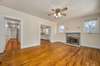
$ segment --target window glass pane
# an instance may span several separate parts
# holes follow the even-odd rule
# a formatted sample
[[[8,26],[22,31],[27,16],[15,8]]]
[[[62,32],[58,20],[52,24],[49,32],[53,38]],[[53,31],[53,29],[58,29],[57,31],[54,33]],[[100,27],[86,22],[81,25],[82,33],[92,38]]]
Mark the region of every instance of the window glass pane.
[[[59,32],[64,32],[64,25],[60,25],[59,28]]]
[[[96,20],[90,20],[92,21],[88,21],[84,23],[85,31],[86,32],[94,32],[96,28]]]

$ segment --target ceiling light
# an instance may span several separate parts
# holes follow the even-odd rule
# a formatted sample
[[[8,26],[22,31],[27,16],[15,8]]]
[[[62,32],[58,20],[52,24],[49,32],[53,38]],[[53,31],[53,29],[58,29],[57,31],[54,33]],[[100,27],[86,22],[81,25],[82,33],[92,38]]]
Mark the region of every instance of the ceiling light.
[[[53,16],[52,15],[57,18],[62,16],[66,16],[66,13],[63,12],[67,10],[67,8],[63,8],[63,9],[58,8],[56,9],[51,9],[52,13],[48,14],[49,16]]]

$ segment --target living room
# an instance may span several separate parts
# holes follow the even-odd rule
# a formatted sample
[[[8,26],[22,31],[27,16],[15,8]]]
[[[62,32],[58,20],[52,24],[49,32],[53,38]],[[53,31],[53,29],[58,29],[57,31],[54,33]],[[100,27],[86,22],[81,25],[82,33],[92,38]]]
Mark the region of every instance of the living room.
[[[0,64],[3,64],[0,66],[21,66],[21,64],[24,66],[45,66],[54,64],[58,64],[53,66],[57,66],[61,66],[66,63],[66,64],[69,63],[69,65],[63,65],[65,66],[99,66],[100,64],[100,60],[98,60],[100,57],[100,12],[100,1],[98,0],[77,0],[79,1],[71,0],[67,0],[69,1],[63,0],[46,0],[42,2],[43,1],[37,0],[20,0],[22,1],[14,0],[1,0],[0,3],[0,48]],[[66,61],[66,60],[59,62],[56,63],[56,56],[60,58],[58,60],[60,61],[61,58],[66,57],[70,59],[69,56],[71,56],[71,54],[76,54],[75,58],[76,57],[79,55],[78,60],[74,61],[76,60],[74,58],[70,58],[72,59],[72,62],[70,62],[71,60]],[[14,43],[9,43],[9,39],[11,38],[15,38],[15,37],[19,40],[20,44],[19,46],[12,44]],[[35,55],[36,51],[37,53],[41,53],[44,52],[44,56],[46,54],[47,55],[42,57],[42,54],[40,55],[41,57],[38,58],[39,55],[35,56],[36,58],[32,60],[31,62],[29,58],[33,55]],[[36,47],[41,47],[42,44],[41,43],[41,39],[50,41],[50,43],[47,43],[46,46],[43,46],[42,47],[43,48],[38,48]],[[81,62],[81,60],[82,62],[85,55],[86,57],[85,60],[87,60],[87,62],[84,61],[82,65]],[[59,51],[56,53],[60,54],[61,51],[61,55],[57,55],[58,54],[54,53],[54,57],[52,52],[57,51],[55,50]],[[45,53],[43,49],[47,50],[47,48],[52,49]],[[12,27],[14,27],[15,25],[15,29],[17,26],[18,28],[17,32],[16,30],[14,31]],[[17,53],[16,51],[16,47],[17,49],[21,49],[17,52],[22,51],[21,53]],[[27,65],[26,58],[26,56],[28,60],[30,65]],[[24,53],[25,51],[25,57],[20,59],[20,57],[23,57],[24,55],[23,51]],[[18,57],[19,59],[11,57],[10,56]],[[42,60],[46,58],[47,58],[45,64],[45,60]],[[77,51],[80,53],[78,55],[76,52]],[[50,57],[48,52],[51,52]],[[26,65],[23,64],[24,60],[26,64]],[[31,55],[31,51],[34,51],[33,54],[32,53]],[[70,55],[67,57],[68,52]],[[7,41],[8,43],[10,45],[7,45]],[[88,56],[90,58],[86,59]],[[91,58],[92,56],[92,62],[91,60],[90,56]],[[29,56],[28,53],[28,52],[30,52]],[[22,52],[22,55],[18,55],[21,54]],[[89,55],[94,54],[91,56]],[[10,26],[11,30],[9,28]],[[44,45],[45,45],[45,43],[44,41]],[[33,47],[33,49],[30,48]],[[86,48],[84,49],[83,49],[84,47]],[[81,48],[83,50],[79,49]],[[58,47],[59,49],[56,48]],[[72,52],[71,50],[72,47]],[[62,54],[65,53],[64,55]],[[1,60],[4,59],[6,60]],[[10,60],[9,62],[7,61]],[[91,63],[93,62],[94,64]],[[60,16],[59,14],[60,12]],[[15,48],[15,52],[14,50]],[[86,52],[87,50],[87,54]],[[52,60],[51,58],[52,56]]]

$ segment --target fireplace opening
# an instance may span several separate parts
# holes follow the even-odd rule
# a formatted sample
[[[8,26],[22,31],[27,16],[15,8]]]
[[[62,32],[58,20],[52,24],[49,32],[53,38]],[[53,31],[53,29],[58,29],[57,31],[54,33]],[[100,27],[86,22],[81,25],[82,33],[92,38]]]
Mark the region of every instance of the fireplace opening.
[[[80,45],[80,33],[66,33],[66,43],[72,44],[75,45]]]

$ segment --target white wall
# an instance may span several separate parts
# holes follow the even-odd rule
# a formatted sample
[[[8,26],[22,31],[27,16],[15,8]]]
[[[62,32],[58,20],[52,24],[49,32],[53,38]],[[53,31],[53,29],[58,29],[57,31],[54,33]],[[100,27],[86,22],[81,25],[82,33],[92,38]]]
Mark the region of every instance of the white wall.
[[[81,37],[81,44],[82,46],[86,46],[90,47],[99,48],[100,50],[100,14],[95,14],[97,15],[87,16],[89,17],[84,17],[83,21],[84,23],[84,20],[96,18],[97,20],[97,25],[98,29],[97,27],[97,32],[92,34],[86,33],[85,34],[82,30]],[[82,22],[82,24],[83,24],[83,23]]]
[[[21,43],[22,41],[21,46],[23,48],[34,46],[40,45],[40,25],[43,24],[51,26],[52,31],[51,36],[51,41],[53,41],[53,37],[56,30],[56,23],[54,22],[49,21],[44,19],[42,19],[38,17],[33,16],[19,11],[17,11],[13,9],[2,6],[0,6],[0,16],[8,16],[18,18],[21,20],[21,31],[22,29],[21,38]],[[6,45],[2,44],[1,43],[0,48],[1,53],[3,51],[5,47],[5,46]],[[1,50],[2,48],[3,50]]]
[[[4,35],[5,37],[4,25],[5,24],[4,21],[3,17],[0,16],[0,51],[1,53],[4,49],[5,42],[5,38]],[[1,24],[1,22],[2,22],[2,23]]]
[[[81,32],[81,24],[82,24],[81,20],[77,19],[73,19],[66,21],[64,24],[65,28],[65,32]]]
[[[85,46],[89,47],[98,48],[100,49],[100,34],[92,34],[82,33],[81,38],[81,46]]]
[[[65,27],[65,32],[81,32],[81,46],[85,46],[97,48],[100,48],[100,33],[90,34],[84,33],[83,30],[83,25],[85,21],[85,20],[89,20],[97,18],[98,24],[97,24],[99,27],[97,30],[99,30],[98,32],[100,32],[100,19],[100,14],[93,14],[95,15],[90,15],[82,17],[78,17],[78,18],[71,19],[63,23]]]
[[[65,35],[66,37],[65,33],[60,33],[58,32],[54,35],[53,42],[64,42],[65,44],[66,40],[66,39]]]

